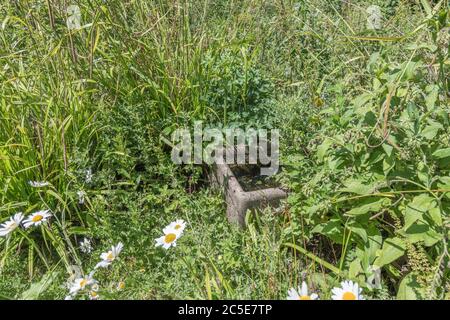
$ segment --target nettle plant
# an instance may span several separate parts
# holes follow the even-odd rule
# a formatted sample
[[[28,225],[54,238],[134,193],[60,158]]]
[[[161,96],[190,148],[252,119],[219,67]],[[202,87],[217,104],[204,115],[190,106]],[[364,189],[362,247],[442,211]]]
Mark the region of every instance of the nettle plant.
[[[210,51],[205,57],[202,63],[205,72],[208,76],[208,92],[203,98],[205,104],[220,115],[224,112],[224,119],[227,119],[227,111],[231,113],[236,112],[241,113],[257,107],[266,101],[274,89],[269,79],[265,77],[261,69],[256,66],[255,59],[257,51],[242,45],[242,47],[222,48]]]
[[[445,296],[449,270],[448,265],[450,194],[450,128],[447,79],[443,75],[448,74],[448,53],[435,44],[415,44],[407,47],[410,53],[408,60],[400,64],[387,62],[380,53],[372,54],[367,69],[375,75],[371,88],[353,99],[346,108],[333,106],[323,111],[328,115],[315,156],[316,166],[321,167],[302,189],[302,200],[297,194],[290,202],[296,205],[303,203],[297,210],[302,216],[302,222],[310,226],[305,233],[307,237],[320,234],[341,245],[342,250],[339,265],[339,272],[348,273],[349,278],[358,280],[370,289],[389,287],[397,292],[397,298],[441,298]],[[378,276],[382,284],[369,283]]]

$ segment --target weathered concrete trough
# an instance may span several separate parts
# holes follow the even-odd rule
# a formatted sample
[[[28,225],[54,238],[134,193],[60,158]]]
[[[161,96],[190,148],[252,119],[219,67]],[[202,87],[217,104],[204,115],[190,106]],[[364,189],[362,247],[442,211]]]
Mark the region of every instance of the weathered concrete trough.
[[[213,164],[210,176],[211,183],[217,187],[222,187],[224,191],[227,208],[227,217],[229,222],[244,227],[245,225],[245,217],[248,209],[252,209],[263,208],[267,206],[277,207],[281,200],[287,198],[287,193],[279,187],[270,187],[264,188],[264,185],[257,190],[246,191],[239,181],[240,175],[233,171],[234,168],[245,169],[246,165],[239,165],[231,166],[228,164],[224,163],[222,164]]]

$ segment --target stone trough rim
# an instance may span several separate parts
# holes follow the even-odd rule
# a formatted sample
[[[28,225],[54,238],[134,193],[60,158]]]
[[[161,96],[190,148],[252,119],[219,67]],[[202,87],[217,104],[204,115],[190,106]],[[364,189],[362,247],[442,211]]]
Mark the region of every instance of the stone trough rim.
[[[227,218],[230,223],[237,224],[241,227],[245,227],[245,216],[248,209],[260,208],[265,206],[268,204],[277,204],[288,196],[287,192],[279,188],[268,188],[250,191],[244,191],[238,179],[230,167],[231,166],[224,161],[212,165],[212,183],[216,185],[224,188],[225,198],[227,206]],[[233,147],[234,148],[245,147],[245,146]],[[225,151],[228,149],[223,149],[221,150]]]

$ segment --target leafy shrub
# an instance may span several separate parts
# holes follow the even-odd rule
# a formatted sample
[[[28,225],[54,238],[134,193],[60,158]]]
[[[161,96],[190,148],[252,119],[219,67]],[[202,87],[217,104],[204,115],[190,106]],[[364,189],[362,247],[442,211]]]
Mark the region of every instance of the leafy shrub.
[[[208,89],[204,99],[207,106],[221,113],[228,110],[240,113],[251,110],[265,101],[270,95],[272,91],[272,86],[270,82],[256,65],[252,57],[250,49],[244,47],[239,50],[235,49],[226,49],[222,50],[218,53],[210,53],[206,55],[203,64],[204,71],[208,76]]]
[[[285,231],[311,239],[319,233],[341,248],[336,261],[340,269],[348,271],[348,276],[364,282],[374,276],[374,270],[381,268],[384,284],[400,281],[397,294],[399,298],[411,297],[418,298],[443,297],[449,272],[448,263],[449,230],[448,223],[450,208],[450,123],[446,78],[440,75],[448,74],[448,67],[442,64],[436,69],[430,70],[429,61],[435,57],[445,60],[449,57],[444,46],[431,43],[419,45],[413,44],[407,47],[410,58],[403,63],[388,62],[382,53],[374,53],[369,60],[368,69],[373,75],[373,85],[343,105],[336,101],[331,106],[320,111],[323,120],[320,129],[307,146],[310,155],[301,159],[294,168],[287,173],[292,180],[293,194],[290,198],[292,210],[296,215],[295,222]],[[430,33],[439,33],[444,24],[435,19]],[[439,14],[436,19],[443,19]]]

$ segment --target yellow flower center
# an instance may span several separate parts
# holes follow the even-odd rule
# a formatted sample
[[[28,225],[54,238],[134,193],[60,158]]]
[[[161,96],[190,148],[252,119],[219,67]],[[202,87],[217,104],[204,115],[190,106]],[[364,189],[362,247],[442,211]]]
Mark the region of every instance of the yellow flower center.
[[[125,283],[123,282],[119,282],[118,287],[120,289],[124,289],[125,287]]]
[[[106,258],[108,259],[106,260],[113,260],[114,258],[113,254],[110,250],[110,252],[108,252],[108,254]]]
[[[32,219],[33,222],[37,222],[42,220],[43,218],[43,216],[41,215],[35,215]]]
[[[176,235],[174,233],[170,233],[164,236],[166,237],[164,239],[165,243],[171,243],[176,239]]]
[[[84,288],[86,285],[88,281],[86,279],[82,279],[80,282],[80,288]]]
[[[311,297],[307,295],[301,295],[303,296],[299,296],[299,300],[311,300]]]
[[[97,297],[98,296],[97,292],[93,291],[91,291],[90,295],[93,297]]]
[[[180,229],[182,226],[179,224],[178,223],[175,227],[176,230]]]
[[[356,297],[354,293],[350,292],[345,292],[343,295],[343,300],[356,300]]]

